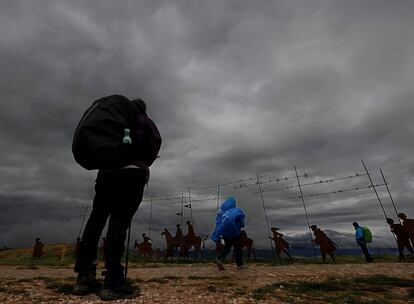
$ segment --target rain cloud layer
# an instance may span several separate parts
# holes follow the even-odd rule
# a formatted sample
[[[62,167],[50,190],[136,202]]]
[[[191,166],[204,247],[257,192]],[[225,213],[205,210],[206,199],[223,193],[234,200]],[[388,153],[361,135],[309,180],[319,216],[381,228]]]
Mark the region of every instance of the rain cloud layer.
[[[84,110],[96,99],[112,94],[143,98],[147,103],[149,114],[158,125],[163,138],[160,157],[152,167],[151,179],[143,201],[133,221],[133,239],[149,232],[150,198],[153,192],[151,235],[157,247],[164,247],[160,232],[165,227],[174,232],[176,223],[185,222],[192,217],[198,235],[207,236],[213,228],[217,204],[217,184],[245,179],[249,180],[220,187],[220,197],[233,194],[247,214],[246,230],[259,247],[269,247],[267,227],[256,175],[261,175],[263,198],[270,226],[278,226],[292,243],[309,241],[307,225],[294,171],[296,166],[303,185],[303,193],[310,223],[326,231],[341,247],[354,246],[352,221],[357,221],[370,227],[374,235],[374,247],[394,246],[394,241],[372,188],[345,192],[370,185],[367,176],[354,176],[365,172],[360,159],[365,159],[375,184],[383,184],[379,169],[383,169],[398,210],[413,218],[414,162],[413,149],[414,117],[414,1],[265,1],[103,1],[2,1],[0,13],[0,63],[3,75],[0,79],[0,246],[30,246],[38,236],[46,243],[74,241],[79,232],[86,206],[91,206],[96,172],[87,172],[74,162],[71,152],[73,132]],[[378,191],[386,213],[397,220],[385,186],[379,186]],[[186,205],[192,198],[192,209],[184,208],[183,218],[175,214],[181,212],[181,192]],[[321,183],[316,182],[349,176],[353,178]],[[156,196],[167,193],[176,194],[171,196]],[[338,191],[324,195],[309,195]]]

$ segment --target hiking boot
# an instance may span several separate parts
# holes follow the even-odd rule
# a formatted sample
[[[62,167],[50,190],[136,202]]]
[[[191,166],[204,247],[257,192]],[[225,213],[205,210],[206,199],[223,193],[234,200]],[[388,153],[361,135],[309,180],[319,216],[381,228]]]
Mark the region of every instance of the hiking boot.
[[[247,266],[243,264],[242,265],[238,265],[237,268],[239,270],[246,270],[247,268]]]
[[[215,262],[217,266],[220,271],[224,271],[225,269],[224,263],[218,259],[215,261]]]
[[[130,283],[126,281],[121,282],[116,284],[110,284],[104,283],[104,285],[103,289],[107,290],[109,289],[115,291],[116,293],[123,294],[133,294],[138,288],[138,287],[133,285]]]
[[[114,289],[109,289],[103,288],[99,294],[100,299],[104,301],[113,301],[121,299],[131,299],[140,295],[140,288],[138,287],[132,287],[134,288],[132,293],[127,294],[118,292]]]
[[[79,271],[75,285],[72,293],[76,295],[87,295],[88,293],[97,291],[101,286],[99,282],[96,278],[96,265],[90,265],[86,270],[80,271]]]
[[[104,281],[104,285],[99,295],[102,301],[109,301],[121,299],[128,299],[133,298],[140,295],[140,289],[138,286],[134,286],[125,280],[123,279],[122,281],[112,282],[108,280]]]
[[[133,285],[125,279],[123,270],[123,266],[118,268],[110,271],[106,271],[102,273],[105,276],[103,288],[100,294],[101,300],[111,300],[127,298],[132,297],[139,295],[140,291],[138,287]]]
[[[135,293],[137,289],[137,287],[126,281],[124,281],[122,282],[114,285],[110,285],[108,289],[110,289],[114,291],[119,294],[123,294],[128,295]],[[105,289],[105,284],[104,287]]]

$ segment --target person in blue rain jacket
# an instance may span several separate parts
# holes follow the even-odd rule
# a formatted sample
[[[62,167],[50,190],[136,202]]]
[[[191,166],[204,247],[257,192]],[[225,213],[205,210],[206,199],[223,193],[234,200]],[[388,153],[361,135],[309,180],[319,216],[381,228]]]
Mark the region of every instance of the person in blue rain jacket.
[[[223,262],[233,246],[234,249],[235,261],[239,269],[244,269],[240,233],[245,224],[245,215],[241,208],[236,206],[236,199],[233,197],[228,197],[222,204],[216,218],[216,226],[211,238],[215,243],[220,243],[224,246],[217,258],[216,263],[220,270],[225,270]]]
[[[369,263],[373,262],[373,259],[369,252],[367,247],[367,243],[365,240],[363,228],[356,222],[354,222],[352,223],[355,229],[355,234],[356,242],[360,247],[362,251],[365,256],[367,262]]]

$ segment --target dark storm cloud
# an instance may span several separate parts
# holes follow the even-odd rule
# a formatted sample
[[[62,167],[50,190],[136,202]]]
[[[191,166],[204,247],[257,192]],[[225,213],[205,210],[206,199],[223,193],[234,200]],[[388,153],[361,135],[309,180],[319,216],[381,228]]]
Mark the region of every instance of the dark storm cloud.
[[[98,97],[116,93],[147,100],[149,114],[157,123],[164,139],[160,157],[153,166],[151,182],[145,193],[175,193],[190,187],[192,200],[217,196],[217,188],[199,189],[204,187],[266,173],[276,178],[294,175],[294,167],[310,176],[300,180],[304,183],[362,172],[361,157],[366,160],[376,183],[383,183],[377,169],[383,167],[399,209],[414,217],[411,205],[414,189],[412,148],[414,103],[413,77],[414,63],[413,1],[322,1],[309,1],[124,1],[117,3],[106,1],[67,1],[41,2],[5,1],[0,12],[0,63],[2,67],[0,117],[0,195],[1,229],[0,244],[28,245],[37,234],[51,242],[74,239],[80,227],[83,207],[91,203],[95,172],[85,172],[74,161],[70,151],[73,132],[84,110]],[[356,219],[372,228],[380,245],[391,244],[392,239],[372,189],[306,199],[311,222],[342,235],[340,243],[352,244],[353,227],[349,224]],[[307,227],[300,199],[286,199],[299,194],[296,189],[265,193],[264,197],[271,225],[278,225],[290,237],[306,235]],[[220,196],[235,195],[247,214],[247,230],[260,246],[267,246],[265,219],[257,186],[252,178],[249,188],[235,188],[238,184],[221,187]],[[153,227],[156,243],[163,244],[158,232],[166,226],[174,232],[176,223],[182,220],[174,214],[181,210],[180,194],[172,200],[154,200]],[[217,202],[213,200],[193,203],[193,214],[197,231],[203,234],[212,232]],[[304,187],[304,195],[370,185],[366,177],[341,182]],[[136,234],[148,230],[150,202],[145,200],[134,220]],[[385,189],[379,188],[387,214],[395,215]],[[294,184],[295,180],[277,184],[263,184],[263,189]],[[189,210],[185,209],[185,219],[191,216]]]

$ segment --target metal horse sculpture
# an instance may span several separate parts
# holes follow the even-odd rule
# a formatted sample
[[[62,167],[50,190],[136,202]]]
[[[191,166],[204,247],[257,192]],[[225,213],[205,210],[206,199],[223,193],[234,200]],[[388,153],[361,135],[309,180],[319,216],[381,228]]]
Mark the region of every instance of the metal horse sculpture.
[[[208,235],[203,239],[195,234],[194,230],[194,226],[192,225],[191,221],[187,221],[187,234],[184,238],[184,242],[185,244],[184,249],[184,253],[186,257],[189,257],[189,249],[190,251],[192,247],[194,247],[196,258],[200,255],[202,259],[203,258],[203,254],[202,249],[204,249],[204,242],[208,237]]]
[[[165,255],[165,259],[168,259],[168,257],[172,257],[173,258],[175,250],[179,249],[180,247],[180,257],[185,257],[185,250],[186,252],[184,237],[178,237],[174,236],[169,232],[167,228],[164,228],[164,229],[161,234],[161,235],[165,237],[167,247]]]
[[[184,238],[185,245],[184,248],[184,252],[185,256],[189,257],[189,249],[190,251],[193,246],[197,257],[199,256],[199,253],[202,259],[203,255],[202,249],[203,250],[204,248],[204,241],[208,239],[208,234],[204,239],[199,236],[193,235],[186,235]]]
[[[241,233],[241,240],[242,248],[247,248],[248,252],[248,260],[250,260],[252,253],[255,260],[256,258],[256,256],[254,243],[253,239],[249,238],[244,230],[242,230]]]
[[[251,258],[252,253],[255,260],[256,259],[256,255],[255,251],[254,242],[251,238],[248,237],[246,232],[243,229],[241,232],[240,238],[241,236],[241,247],[243,248],[247,248],[248,251],[248,255],[247,259],[250,260]],[[217,242],[216,245],[216,255],[219,256],[224,247],[220,242]]]

